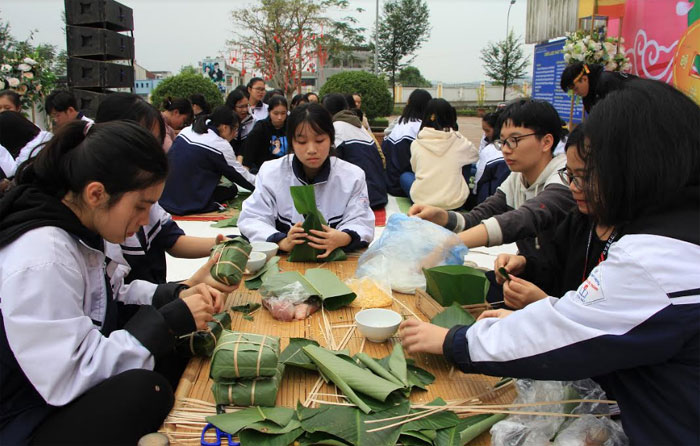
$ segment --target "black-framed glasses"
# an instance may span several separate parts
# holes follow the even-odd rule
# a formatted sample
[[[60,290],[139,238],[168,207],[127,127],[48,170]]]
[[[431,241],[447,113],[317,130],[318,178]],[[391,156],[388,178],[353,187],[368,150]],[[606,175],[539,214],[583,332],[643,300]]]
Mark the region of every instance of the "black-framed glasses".
[[[566,168],[563,168],[557,171],[561,180],[568,185],[573,184],[579,190],[583,190],[583,177],[574,175],[568,172]]]
[[[520,140],[527,137],[531,136],[538,135],[537,131],[529,134],[509,137],[503,140],[500,139],[493,142],[495,146],[498,150],[502,150],[502,147],[505,145],[509,147],[512,150],[516,149]]]

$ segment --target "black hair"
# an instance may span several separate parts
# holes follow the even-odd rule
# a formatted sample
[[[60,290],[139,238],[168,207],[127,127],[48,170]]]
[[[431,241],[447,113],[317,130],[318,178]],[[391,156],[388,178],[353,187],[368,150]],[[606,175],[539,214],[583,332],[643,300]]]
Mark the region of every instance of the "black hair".
[[[356,103],[354,99],[353,94],[345,94],[344,96],[348,105],[348,108],[351,109],[357,108]]]
[[[200,116],[195,122],[192,127],[193,131],[199,134],[207,134],[208,128],[212,128],[216,129],[219,125],[228,125],[234,129],[238,127],[239,123],[239,118],[230,107],[224,105],[216,107],[210,114]]]
[[[499,114],[498,112],[489,112],[491,113],[486,113],[482,118],[483,121],[487,123],[490,127],[494,128],[496,127]]]
[[[490,143],[500,138],[500,131],[501,125],[499,122],[499,118],[503,109],[498,107],[495,112],[491,112],[484,115],[482,119],[485,122],[493,129],[493,135],[491,139],[486,141]]]
[[[572,130],[568,135],[567,140],[565,144],[565,151],[568,151],[569,148],[573,146],[580,154],[583,150],[584,144],[584,125],[585,124],[581,123]]]
[[[264,79],[263,79],[259,77],[254,77],[250,79],[246,87],[248,89],[253,87],[257,82],[261,82],[265,83]]]
[[[423,89],[416,89],[411,93],[399,119],[398,123],[400,124],[412,121],[420,121],[425,113],[425,109],[428,103],[432,98],[431,94],[427,91]]]
[[[62,126],[39,154],[21,165],[15,181],[19,184],[34,184],[48,194],[60,198],[71,192],[79,195],[86,185],[94,181],[102,183],[110,197],[109,206],[113,205],[127,192],[146,188],[164,181],[168,171],[168,161],[161,145],[151,133],[138,124],[128,121],[114,121],[92,125],[80,120],[76,120]]]
[[[432,128],[436,130],[457,130],[457,116],[455,108],[447,101],[441,98],[433,98],[427,104],[420,128],[422,129],[426,127]]]
[[[248,99],[249,97],[247,90],[245,92],[239,89],[235,89],[229,93],[225,101],[225,105],[233,110],[234,110],[236,105],[240,100],[244,99]]]
[[[560,124],[561,134],[560,136],[563,141],[569,134],[570,133],[569,128],[567,122],[562,119],[561,118]]]
[[[192,105],[198,105],[202,110],[202,114],[208,114],[211,112],[211,108],[205,97],[201,94],[197,94],[190,95],[189,99]]]
[[[162,108],[166,111],[172,111],[177,110],[180,114],[192,116],[193,112],[191,104],[188,99],[180,98],[174,98],[168,97],[163,101]]]
[[[150,131],[157,125],[159,132],[161,145],[165,137],[165,124],[161,114],[155,107],[136,94],[118,92],[108,95],[103,99],[98,107],[96,114],[95,122],[99,123],[118,120],[127,120],[135,122]]]
[[[335,140],[335,132],[331,115],[325,107],[317,103],[307,103],[297,107],[292,111],[287,120],[287,142],[293,146],[293,142],[296,137],[296,130],[303,124],[308,124],[317,134],[328,134],[332,147]]]
[[[273,95],[270,99],[268,103],[268,110],[271,110],[270,111],[275,107],[279,105],[283,105],[285,108],[289,109],[287,99],[283,96],[277,95]]]
[[[36,137],[40,133],[40,129],[34,124],[20,113],[15,111],[7,111],[0,114],[0,145],[6,148],[13,158],[17,158],[22,148]]]
[[[536,133],[536,137],[540,139],[547,134],[551,134],[553,138],[551,149],[552,153],[561,139],[561,121],[555,108],[547,101],[535,99],[518,99],[510,103],[506,108],[502,110],[498,120],[499,133],[505,123],[517,127],[524,127],[529,129]]]
[[[9,89],[5,89],[5,90],[0,91],[0,97],[8,97],[11,102],[18,108],[21,108],[21,98],[19,94],[15,91]]]
[[[272,89],[274,90],[267,91],[263,98],[262,102],[269,105],[269,103],[270,99],[274,96],[283,96],[284,98],[284,93],[282,90],[278,89]]]
[[[70,92],[66,90],[55,90],[48,95],[45,101],[45,111],[49,114],[54,111],[59,112],[63,112],[72,107],[73,109],[78,110],[77,101],[74,95]]]
[[[305,98],[307,102],[312,102],[309,99],[309,98],[311,95],[315,96],[320,99],[318,94],[314,92],[308,92],[304,94],[304,98]]]
[[[669,206],[687,205],[687,189],[691,187],[696,191],[700,185],[700,107],[680,91],[662,82],[639,78],[631,78],[622,89],[611,92],[593,108],[586,122],[584,132],[586,140],[581,156],[586,165],[586,197],[595,216],[603,225],[621,225]]]
[[[344,95],[339,93],[331,93],[324,96],[321,102],[323,106],[327,109],[329,113],[333,116],[339,112],[345,110],[349,109],[349,106]]]
[[[249,95],[248,89],[246,85],[239,85],[231,91],[238,91],[242,92],[245,97],[248,98],[249,98],[250,94]]]
[[[292,99],[290,103],[290,108],[294,108],[298,106],[303,103],[307,103],[306,99],[305,99],[303,94],[296,94]]]
[[[567,92],[573,87],[574,81],[579,75],[583,74],[589,77],[589,83],[594,83],[598,76],[605,68],[599,64],[585,64],[582,62],[575,62],[567,66],[562,73],[560,81],[560,86],[563,91]]]

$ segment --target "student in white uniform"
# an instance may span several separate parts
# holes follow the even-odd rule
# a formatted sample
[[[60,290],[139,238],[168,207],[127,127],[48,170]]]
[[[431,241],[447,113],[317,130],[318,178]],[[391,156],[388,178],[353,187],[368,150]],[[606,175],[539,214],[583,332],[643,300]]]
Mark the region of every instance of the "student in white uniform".
[[[37,157],[20,167],[15,185],[0,201],[0,391],[0,444],[71,444],[107,441],[118,444],[135,444],[142,435],[157,430],[173,405],[173,383],[180,377],[171,369],[175,337],[206,327],[213,314],[221,309],[223,295],[203,284],[190,288],[177,283],[158,285],[136,280],[128,286],[110,281],[115,261],[121,260],[118,245],[148,222],[150,208],[159,198],[168,169],[167,159],[158,141],[146,130],[131,122],[109,122],[92,126],[78,121],[65,124]],[[117,329],[116,300],[142,306],[122,329]]]
[[[0,114],[0,150],[3,149],[0,164],[0,176],[3,178],[9,178],[13,177],[18,166],[31,157],[36,156],[43,147],[45,143],[51,139],[52,133],[42,130],[18,112],[12,111],[8,111]]]
[[[249,105],[250,109],[249,112],[254,118],[256,122],[267,118],[268,114],[268,105],[262,101],[266,93],[266,86],[264,80],[258,77],[253,77],[247,85],[249,96]]]
[[[364,172],[358,167],[331,155],[335,134],[332,118],[324,107],[315,102],[294,108],[288,119],[287,138],[293,148],[293,153],[282,158],[264,163],[257,175],[255,191],[244,203],[238,222],[241,233],[252,241],[270,241],[278,244],[281,250],[289,252],[294,246],[308,241],[311,247],[326,250],[318,258],[326,258],[336,247],[349,251],[365,247],[372,241],[374,234],[374,215],[370,207]],[[290,186],[314,185],[317,207],[329,224],[321,231],[312,230],[310,234],[306,233],[301,226],[304,219],[295,209],[290,193]]]
[[[94,121],[87,117],[79,110],[75,96],[70,92],[66,90],[55,90],[45,99],[45,111],[50,117],[52,121],[54,131],[63,125],[74,120],[81,120],[90,123]]]

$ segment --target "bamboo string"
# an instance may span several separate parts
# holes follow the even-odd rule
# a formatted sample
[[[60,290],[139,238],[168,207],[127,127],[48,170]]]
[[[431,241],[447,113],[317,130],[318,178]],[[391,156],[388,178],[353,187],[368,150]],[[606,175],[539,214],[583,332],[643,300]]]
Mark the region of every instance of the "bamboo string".
[[[406,305],[398,299],[396,298],[392,295],[392,300],[396,302],[409,312],[413,317],[420,321],[422,320]]]

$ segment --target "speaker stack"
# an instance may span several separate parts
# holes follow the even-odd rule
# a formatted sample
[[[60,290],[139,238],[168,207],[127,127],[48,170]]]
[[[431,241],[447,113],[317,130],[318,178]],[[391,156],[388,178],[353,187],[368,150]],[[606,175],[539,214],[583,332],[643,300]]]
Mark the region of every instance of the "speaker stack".
[[[78,102],[79,109],[89,116],[93,117],[102,98],[114,89],[128,88],[134,89],[134,38],[124,32],[133,32],[133,10],[113,0],[65,0],[67,51],[68,56],[67,69],[68,85],[72,90]]]

